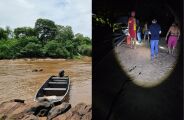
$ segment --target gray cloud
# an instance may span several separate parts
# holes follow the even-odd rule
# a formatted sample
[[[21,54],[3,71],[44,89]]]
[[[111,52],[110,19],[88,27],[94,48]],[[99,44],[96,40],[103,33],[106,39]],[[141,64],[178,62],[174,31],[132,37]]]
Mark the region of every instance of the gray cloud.
[[[64,26],[68,25],[72,26],[74,33],[81,33],[91,38],[91,9],[91,4],[92,6],[91,0],[1,0],[0,3],[0,27],[11,26],[9,27],[14,28],[23,26],[27,26],[34,27],[34,24],[37,18],[45,18],[53,20],[57,24],[64,25]]]

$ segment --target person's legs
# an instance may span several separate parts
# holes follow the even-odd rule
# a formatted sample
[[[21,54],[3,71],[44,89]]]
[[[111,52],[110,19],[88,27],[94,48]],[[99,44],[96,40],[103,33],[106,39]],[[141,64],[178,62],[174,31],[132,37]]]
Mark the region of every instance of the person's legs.
[[[174,53],[175,47],[176,49],[177,41],[177,37],[173,37],[173,46],[171,54],[173,55]]]
[[[149,34],[147,34],[148,38],[148,41],[150,39],[149,36]]]
[[[171,48],[169,46],[168,49],[169,54],[171,54]]]
[[[136,49],[136,38],[134,38],[134,49]]]
[[[136,36],[132,36],[131,39],[131,48],[135,48],[136,42]]]
[[[171,50],[172,42],[172,37],[170,36],[168,40],[168,46],[169,54],[171,54]]]
[[[145,43],[146,41],[146,33],[144,33],[144,38],[143,39]]]
[[[155,59],[154,58],[154,52],[155,44],[155,40],[150,40],[150,44],[151,48],[150,51],[151,49],[151,60]]]
[[[170,51],[170,54],[174,55],[173,54],[174,42],[173,38],[171,41],[170,49],[169,47]]]
[[[174,54],[175,46],[174,48],[173,46],[171,53],[173,56]]]
[[[139,35],[140,39],[140,42],[142,42],[142,35],[140,31]]]
[[[136,33],[138,32],[134,31],[132,32],[133,42],[133,47],[135,50],[136,46]]]
[[[136,35],[136,31],[133,30],[133,31],[128,32],[130,33],[131,41],[131,48],[133,48],[134,47],[135,49],[135,45]]]
[[[150,39],[147,39],[147,47],[151,48],[150,47]]]
[[[133,38],[131,37],[130,47],[133,48]]]
[[[141,33],[139,31],[137,34],[138,42],[141,43]]]
[[[158,57],[158,48],[159,40],[155,40],[155,44],[154,42],[155,46],[155,57]]]
[[[147,35],[148,37],[148,41],[147,39],[149,45],[150,42],[149,34]],[[149,47],[151,46],[147,46]]]
[[[149,38],[149,34],[147,32],[145,35],[146,42],[145,40],[146,44],[147,45],[145,46],[150,47]]]

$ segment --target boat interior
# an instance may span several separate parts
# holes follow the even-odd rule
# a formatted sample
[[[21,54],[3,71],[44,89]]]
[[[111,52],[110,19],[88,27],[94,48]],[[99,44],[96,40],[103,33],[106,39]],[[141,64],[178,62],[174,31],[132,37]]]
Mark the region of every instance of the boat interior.
[[[62,77],[56,76],[51,76],[47,81],[42,87],[40,90],[41,91],[37,93],[39,94],[35,97],[46,97],[53,96],[62,97],[63,95],[63,98],[68,89],[69,79],[69,77],[67,76]]]

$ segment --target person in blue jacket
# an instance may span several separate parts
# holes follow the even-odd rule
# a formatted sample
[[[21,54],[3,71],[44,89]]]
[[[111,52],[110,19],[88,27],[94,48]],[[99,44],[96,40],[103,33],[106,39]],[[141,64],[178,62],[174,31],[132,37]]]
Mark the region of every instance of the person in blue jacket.
[[[155,60],[153,59],[158,57],[158,46],[161,32],[161,28],[159,24],[158,24],[156,19],[154,19],[153,18],[152,23],[149,28],[149,33],[151,36],[150,42],[151,52],[151,60]]]

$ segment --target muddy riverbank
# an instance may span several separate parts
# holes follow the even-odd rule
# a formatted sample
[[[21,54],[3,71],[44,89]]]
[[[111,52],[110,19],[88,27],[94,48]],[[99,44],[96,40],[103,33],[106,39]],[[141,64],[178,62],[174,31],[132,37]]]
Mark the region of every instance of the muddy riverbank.
[[[0,84],[0,103],[6,101],[14,99],[22,99],[26,100],[33,99],[37,91],[42,84],[52,75],[57,75],[60,70],[63,69],[65,70],[65,75],[69,75],[71,82],[71,86],[69,102],[71,105],[75,105],[78,103],[83,102],[87,104],[91,104],[91,58],[89,57],[84,57],[80,59],[71,60],[61,59],[27,59],[5,60],[0,60],[0,77],[1,75]],[[35,69],[39,71],[34,72]]]

